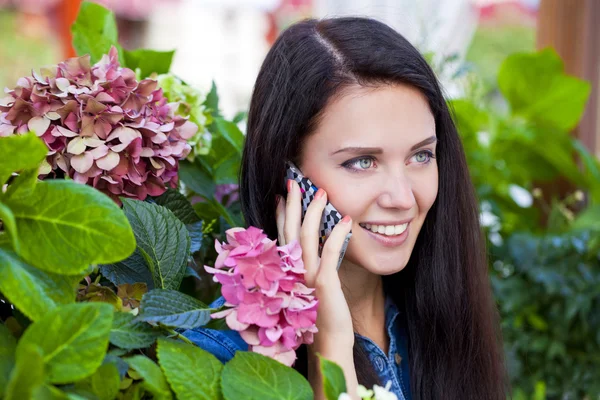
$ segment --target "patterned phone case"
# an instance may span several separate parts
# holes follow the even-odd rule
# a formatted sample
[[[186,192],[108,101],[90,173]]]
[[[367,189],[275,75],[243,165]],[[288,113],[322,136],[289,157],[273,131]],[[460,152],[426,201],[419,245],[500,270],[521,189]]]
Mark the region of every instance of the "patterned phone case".
[[[308,206],[313,199],[318,189],[309,178],[305,177],[297,167],[292,162],[286,162],[286,179],[292,179],[298,183],[302,193],[302,221],[304,219]],[[337,211],[333,205],[328,201],[326,205],[322,216],[319,237],[319,255],[321,252],[325,241],[335,226],[342,218],[341,214]],[[337,268],[339,267],[343,258],[349,241],[352,235],[350,231],[345,240],[340,255]]]

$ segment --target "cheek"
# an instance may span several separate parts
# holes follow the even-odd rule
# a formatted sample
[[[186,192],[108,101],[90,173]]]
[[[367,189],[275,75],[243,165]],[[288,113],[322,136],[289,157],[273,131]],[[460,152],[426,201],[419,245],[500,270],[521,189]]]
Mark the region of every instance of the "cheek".
[[[427,213],[437,198],[438,190],[438,173],[437,166],[432,166],[432,168],[419,176],[418,179],[413,179],[413,193],[419,209],[419,213],[423,215]]]

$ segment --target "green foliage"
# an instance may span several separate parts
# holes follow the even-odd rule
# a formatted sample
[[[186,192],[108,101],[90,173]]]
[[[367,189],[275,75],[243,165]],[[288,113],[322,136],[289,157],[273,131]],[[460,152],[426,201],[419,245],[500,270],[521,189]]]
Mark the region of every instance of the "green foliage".
[[[46,155],[47,149],[44,143],[33,133],[17,136],[11,136],[3,138],[0,150],[0,184],[4,185],[13,172],[18,172],[30,169],[36,169]],[[23,157],[23,153],[28,156]]]
[[[9,380],[11,371],[14,366],[15,362],[16,340],[8,329],[2,324],[0,324],[0,398],[4,397],[3,396]]]
[[[155,289],[143,295],[141,307],[140,319],[147,322],[159,323],[166,326],[188,329],[203,326],[210,320],[210,314],[213,310],[195,298],[174,290]]]
[[[163,373],[159,366],[155,364],[152,360],[147,357],[140,355],[136,355],[125,360],[129,365],[132,368],[140,375],[143,380],[143,387],[149,392],[153,394],[155,399],[160,400],[168,400],[172,399],[171,391]]]
[[[105,53],[106,55],[112,46],[118,47],[119,55],[119,59],[122,65],[126,65],[122,49],[118,44],[118,33],[116,20],[114,14],[107,9],[93,2],[84,1],[81,5],[77,18],[71,28],[73,39],[73,47],[79,55],[89,54],[92,63],[99,61]]]
[[[19,259],[17,255],[11,251],[0,248],[0,291],[29,318],[34,321],[38,320],[61,304],[72,303],[75,299],[75,286],[78,281],[77,277],[61,275],[46,272],[34,267]]]
[[[74,382],[92,374],[101,364],[107,349],[109,336],[112,320],[112,308],[106,304],[94,303],[86,304],[68,304],[48,313],[42,318],[29,326],[21,338],[17,347],[17,365],[21,358],[27,357],[26,346],[37,346],[41,352],[43,363],[47,368],[49,382],[58,384]]]
[[[124,54],[125,65],[129,68],[133,70],[139,69],[139,75],[143,78],[149,77],[152,73],[163,74],[169,71],[175,51],[158,51],[146,49],[138,49],[132,51],[124,50],[123,54]]]
[[[199,399],[206,400],[221,399],[220,382],[223,365],[211,354],[197,347],[188,344],[159,339],[158,343],[157,352],[159,363],[168,381],[179,400],[190,399]]]
[[[5,400],[13,400],[41,398],[39,391],[41,390],[47,378],[47,373],[41,349],[37,345],[30,343],[19,343],[19,356],[17,357],[15,366],[11,373],[9,381],[6,388]]]
[[[116,312],[114,316],[113,324],[110,333],[110,343],[123,349],[133,349],[146,348],[152,345],[161,334],[157,329],[145,322],[137,320],[133,314],[125,312]]]
[[[221,386],[225,400],[245,399],[252,400],[288,399],[293,400],[313,399],[314,395],[312,389],[306,380],[296,371],[287,367],[276,361],[256,353],[244,352],[237,352],[232,360],[227,363],[223,370]]]
[[[347,389],[344,375],[342,369],[336,364],[326,359],[319,355],[320,368],[322,372],[324,393],[327,399],[328,400],[337,400],[341,393],[345,393]]]
[[[190,238],[186,228],[180,220],[167,208],[154,204],[135,200],[123,199],[123,209],[132,227],[137,243],[137,250],[142,257],[147,267],[152,272],[152,282],[146,282],[149,286],[153,284],[155,288],[170,289],[178,289],[185,273],[190,246]],[[135,258],[135,265],[139,265],[139,258]]]

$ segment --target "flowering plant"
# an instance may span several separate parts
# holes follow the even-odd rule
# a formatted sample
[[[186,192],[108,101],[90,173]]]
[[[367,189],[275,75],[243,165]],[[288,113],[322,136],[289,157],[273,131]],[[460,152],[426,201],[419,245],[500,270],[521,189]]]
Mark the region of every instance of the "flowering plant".
[[[382,387],[378,385],[374,385],[372,390],[368,389],[362,385],[358,385],[357,390],[357,395],[363,400],[398,400],[397,396],[392,392],[389,391],[391,385],[391,381],[388,381],[385,387]],[[338,398],[338,400],[352,400],[348,393],[341,393]]]
[[[250,350],[276,359],[286,365],[291,366],[296,359],[295,351],[302,343],[309,344],[313,342],[313,334],[317,332],[316,321],[318,300],[313,296],[314,289],[306,287],[303,274],[305,273],[300,245],[295,241],[283,246],[276,246],[276,242],[271,240],[259,228],[249,227],[248,229],[238,228],[229,229],[226,233],[227,242],[222,244],[216,241],[215,245],[218,255],[214,268],[205,266],[206,271],[214,275],[213,279],[222,285],[221,291],[226,301],[227,310],[211,314],[211,318],[226,318],[226,323],[230,328],[239,332],[241,336],[250,346]]]
[[[42,177],[52,173],[59,176],[67,176],[78,182],[91,185],[118,201],[118,195],[143,200],[148,195],[156,196],[162,194],[168,186],[177,187],[178,160],[189,155],[190,145],[185,141],[195,135],[198,129],[195,124],[176,114],[178,103],[169,103],[154,79],[136,80],[133,70],[120,67],[117,50],[114,46],[99,62],[91,67],[89,55],[69,59],[55,66],[19,79],[16,86],[0,103],[0,137],[34,131],[48,146],[47,157],[39,172]]]

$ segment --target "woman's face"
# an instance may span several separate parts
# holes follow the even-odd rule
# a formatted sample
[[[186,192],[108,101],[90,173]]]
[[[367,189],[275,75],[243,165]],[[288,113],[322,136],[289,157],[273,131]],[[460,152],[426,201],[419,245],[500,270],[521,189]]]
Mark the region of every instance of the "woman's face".
[[[426,100],[418,90],[402,85],[387,85],[376,88],[352,87],[328,106],[316,131],[305,140],[299,167],[315,184],[327,192],[329,200],[343,216],[350,215],[353,221],[353,235],[348,247],[345,259],[379,275],[388,275],[401,270],[406,266],[427,213],[436,199],[438,188],[438,171],[435,157],[436,145],[435,122]]]

